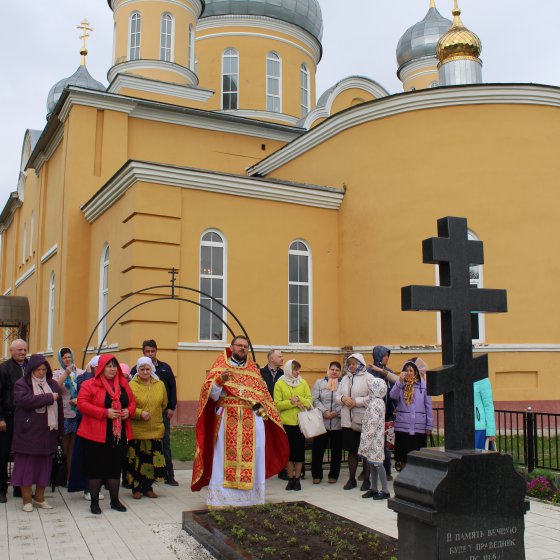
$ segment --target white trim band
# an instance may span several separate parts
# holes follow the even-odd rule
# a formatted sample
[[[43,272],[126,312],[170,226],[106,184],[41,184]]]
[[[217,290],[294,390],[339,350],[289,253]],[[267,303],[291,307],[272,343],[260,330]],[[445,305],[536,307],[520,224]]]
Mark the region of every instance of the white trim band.
[[[12,290],[11,286],[10,288],[7,289],[3,294],[3,296],[9,296],[11,294]]]
[[[17,279],[15,283],[15,287],[19,287],[24,281],[34,274],[35,270],[35,265],[32,265],[24,274]]]
[[[55,244],[42,255],[40,261],[43,264],[47,262],[50,258],[56,254],[58,249],[58,245],[56,244]]]
[[[267,111],[242,109],[240,110],[221,110],[220,113],[254,119],[262,119],[268,121],[277,121],[290,126],[297,126],[298,118],[286,114]]]
[[[190,85],[198,86],[198,76],[188,68],[172,62],[149,59],[139,59],[132,61],[126,61],[115,65],[109,69],[107,76],[110,83],[121,73],[132,72],[140,70],[157,70],[171,72],[180,76],[190,82]]]

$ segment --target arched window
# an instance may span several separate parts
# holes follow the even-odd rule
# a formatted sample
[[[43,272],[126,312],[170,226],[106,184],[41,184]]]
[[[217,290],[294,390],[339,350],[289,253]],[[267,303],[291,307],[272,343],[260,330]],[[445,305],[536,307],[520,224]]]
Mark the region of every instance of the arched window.
[[[215,230],[204,232],[201,238],[200,247],[200,290],[213,297],[221,303],[225,303],[226,295],[226,246],[224,237]],[[224,340],[225,331],[223,323],[209,311],[201,307],[199,322],[199,340]],[[224,318],[224,313],[222,307],[208,297],[200,295],[200,303],[209,308],[220,317]]]
[[[35,212],[31,211],[30,223],[29,240],[29,256],[32,257],[33,253],[33,245],[34,225],[34,213]]]
[[[141,29],[141,16],[139,12],[134,12],[130,15],[129,30],[129,60],[133,61],[140,59],[140,51]]]
[[[238,95],[239,73],[239,57],[238,52],[234,49],[229,48],[224,51],[222,59],[222,109],[227,110],[238,110]]]
[[[189,68],[190,70],[194,71],[195,63],[195,37],[194,28],[192,24],[189,27],[189,54],[188,52]]]
[[[108,299],[109,289],[108,285],[109,271],[109,247],[106,243],[101,252],[100,267],[99,301],[99,320],[104,316],[108,309]],[[104,338],[107,331],[107,322],[104,318],[98,329],[98,343],[101,343],[102,339]]]
[[[23,226],[22,247],[22,264],[24,264],[26,259],[27,241],[27,231],[26,224],[25,222]]]
[[[173,16],[168,13],[164,13],[161,18],[160,50],[160,58],[162,61],[171,62],[173,61],[172,47],[173,43]]]
[[[281,60],[278,54],[274,52],[267,53],[266,66],[267,81],[266,88],[266,107],[267,111],[280,113],[282,109],[281,104]]]
[[[305,64],[302,64],[300,68],[301,95],[301,116],[304,117],[309,113],[310,107],[310,76],[308,68]]]
[[[309,248],[304,241],[295,241],[290,245],[289,252],[289,344],[307,344],[311,342],[311,257]]]
[[[472,313],[471,316],[471,321],[472,339],[474,343],[484,342],[484,314]],[[483,287],[483,266],[480,265],[469,266],[470,287],[473,288],[479,289]],[[468,235],[468,240],[479,240],[475,233],[469,230]]]
[[[48,299],[49,303],[48,312],[47,350],[48,351],[52,351],[53,345],[53,332],[54,322],[55,300],[55,276],[53,271],[51,274],[49,288],[49,295]]]

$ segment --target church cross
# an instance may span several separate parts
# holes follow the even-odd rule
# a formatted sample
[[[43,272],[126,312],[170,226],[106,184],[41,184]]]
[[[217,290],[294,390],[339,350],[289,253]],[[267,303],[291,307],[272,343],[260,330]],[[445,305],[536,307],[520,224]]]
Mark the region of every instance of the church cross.
[[[428,372],[428,394],[434,396],[444,394],[445,449],[451,450],[474,449],[474,406],[473,383],[488,377],[488,358],[486,354],[473,357],[471,313],[507,312],[507,294],[505,290],[480,289],[471,287],[469,269],[471,265],[483,265],[483,242],[468,239],[467,220],[463,218],[447,217],[437,221],[439,237],[423,240],[423,263],[439,265],[440,286],[408,286],[401,289],[402,311],[441,311],[442,355],[442,367]]]
[[[176,277],[179,270],[173,267],[169,272],[167,273],[171,275],[171,294],[172,298],[175,298],[175,291]]]
[[[81,64],[85,67],[86,61],[86,57],[88,53],[86,46],[86,41],[90,36],[88,32],[94,31],[91,27],[87,19],[84,19],[78,27],[76,28],[82,31],[82,35],[80,37],[82,40],[82,47],[80,51],[82,58]]]

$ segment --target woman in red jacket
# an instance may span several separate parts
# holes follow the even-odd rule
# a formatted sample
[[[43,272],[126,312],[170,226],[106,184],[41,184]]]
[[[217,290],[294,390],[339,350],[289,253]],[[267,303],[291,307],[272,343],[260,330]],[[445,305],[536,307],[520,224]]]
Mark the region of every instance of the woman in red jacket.
[[[127,441],[133,438],[130,422],[136,408],[134,397],[115,357],[109,353],[100,357],[94,378],[84,382],[78,395],[78,409],[83,416],[77,433],[83,440],[82,471],[88,481],[91,498],[91,512],[100,515],[99,496],[102,480],[106,478],[111,498],[111,508],[122,512],[126,511],[126,507],[120,502],[118,497],[121,474],[127,449]]]

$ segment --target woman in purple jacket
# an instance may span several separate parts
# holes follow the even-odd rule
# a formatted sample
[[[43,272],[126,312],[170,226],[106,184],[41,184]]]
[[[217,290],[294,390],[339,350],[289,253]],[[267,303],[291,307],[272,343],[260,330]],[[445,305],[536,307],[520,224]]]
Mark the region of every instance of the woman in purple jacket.
[[[408,361],[404,364],[402,373],[390,392],[390,397],[397,402],[395,425],[395,467],[399,472],[405,466],[408,453],[427,446],[427,435],[432,433],[433,427],[433,418],[431,397],[427,393],[426,383],[421,375],[417,366],[413,361]]]
[[[57,440],[63,433],[64,420],[62,402],[59,398],[59,387],[53,377],[50,365],[42,355],[36,354],[29,359],[25,376],[18,380],[14,387],[14,430],[12,450],[14,457],[14,468],[12,476],[12,485],[21,487],[24,511],[29,512],[33,511],[33,506],[46,509],[53,509],[45,500],[44,492],[50,481],[53,456],[56,450]],[[32,502],[32,484],[36,485],[34,498]]]

